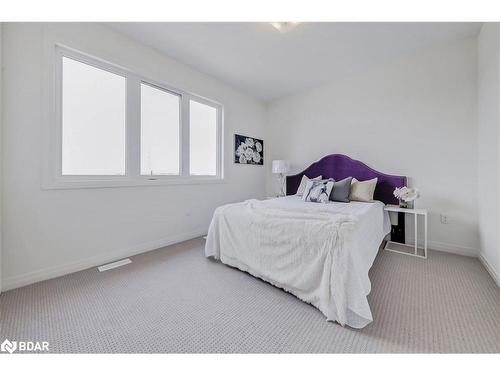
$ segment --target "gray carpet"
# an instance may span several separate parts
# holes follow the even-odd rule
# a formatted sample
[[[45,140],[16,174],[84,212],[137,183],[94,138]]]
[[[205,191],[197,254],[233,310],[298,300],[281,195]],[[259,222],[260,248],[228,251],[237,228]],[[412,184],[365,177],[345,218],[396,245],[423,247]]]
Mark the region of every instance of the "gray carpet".
[[[375,321],[362,330],[346,328],[327,321],[319,311],[289,294],[247,274],[203,257],[203,239],[196,239],[134,257],[133,263],[121,268],[101,273],[91,269],[3,293],[0,297],[0,342],[7,338],[11,340],[49,341],[51,352],[338,352],[500,352],[500,291],[477,259],[431,251],[427,261],[384,251],[380,252],[370,273],[373,286],[369,297]]]

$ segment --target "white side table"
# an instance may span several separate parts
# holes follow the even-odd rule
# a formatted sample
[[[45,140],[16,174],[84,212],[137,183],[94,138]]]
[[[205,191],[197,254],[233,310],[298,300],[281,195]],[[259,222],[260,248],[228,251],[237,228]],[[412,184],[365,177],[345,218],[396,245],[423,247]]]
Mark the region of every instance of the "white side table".
[[[402,208],[398,206],[394,205],[386,205],[384,208],[385,211],[394,212],[402,212],[406,214],[410,214],[414,215],[414,228],[415,234],[414,245],[404,244],[392,241],[387,241],[384,250],[390,251],[398,253],[417,257],[427,259],[427,246],[428,238],[427,229],[428,217],[428,213],[427,209],[418,209]],[[424,248],[418,248],[417,242],[418,240],[418,215],[424,215]],[[413,252],[406,252],[394,249],[394,245],[402,246],[406,247],[413,248]],[[418,254],[418,250],[423,250],[424,256]]]

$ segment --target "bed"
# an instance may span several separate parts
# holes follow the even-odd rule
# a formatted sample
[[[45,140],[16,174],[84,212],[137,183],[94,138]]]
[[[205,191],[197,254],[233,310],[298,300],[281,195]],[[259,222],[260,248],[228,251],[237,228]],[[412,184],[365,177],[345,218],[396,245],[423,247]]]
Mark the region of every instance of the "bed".
[[[291,293],[300,299],[318,308],[329,320],[355,328],[362,328],[373,320],[367,297],[372,287],[368,275],[381,243],[391,228],[388,213],[383,209],[385,204],[397,203],[392,194],[394,188],[406,185],[406,177],[384,174],[344,155],[335,154],[326,156],[297,175],[287,177],[287,196],[268,200],[252,200],[220,206],[216,209],[209,228],[205,249],[205,255],[219,260],[223,263],[249,273]],[[353,202],[348,203],[332,202],[322,204],[302,201],[301,197],[294,195],[303,175],[313,178],[319,175],[337,180],[352,176],[361,181],[377,177],[378,181],[374,196],[375,202]]]

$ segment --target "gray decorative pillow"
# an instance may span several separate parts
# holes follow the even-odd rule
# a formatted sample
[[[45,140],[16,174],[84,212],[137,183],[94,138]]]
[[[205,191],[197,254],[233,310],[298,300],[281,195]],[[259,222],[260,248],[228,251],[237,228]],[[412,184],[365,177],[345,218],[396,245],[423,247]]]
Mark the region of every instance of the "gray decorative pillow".
[[[352,177],[348,177],[338,182],[334,181],[333,188],[330,195],[329,199],[332,201],[343,202],[350,202],[349,196],[351,187]]]

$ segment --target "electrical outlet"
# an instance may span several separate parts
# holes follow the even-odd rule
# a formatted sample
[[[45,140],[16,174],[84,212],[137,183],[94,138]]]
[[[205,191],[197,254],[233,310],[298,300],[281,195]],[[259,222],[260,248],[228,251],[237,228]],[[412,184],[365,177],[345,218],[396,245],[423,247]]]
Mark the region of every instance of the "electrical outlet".
[[[449,224],[449,219],[448,215],[444,214],[441,214],[440,216],[440,220],[442,224]]]

